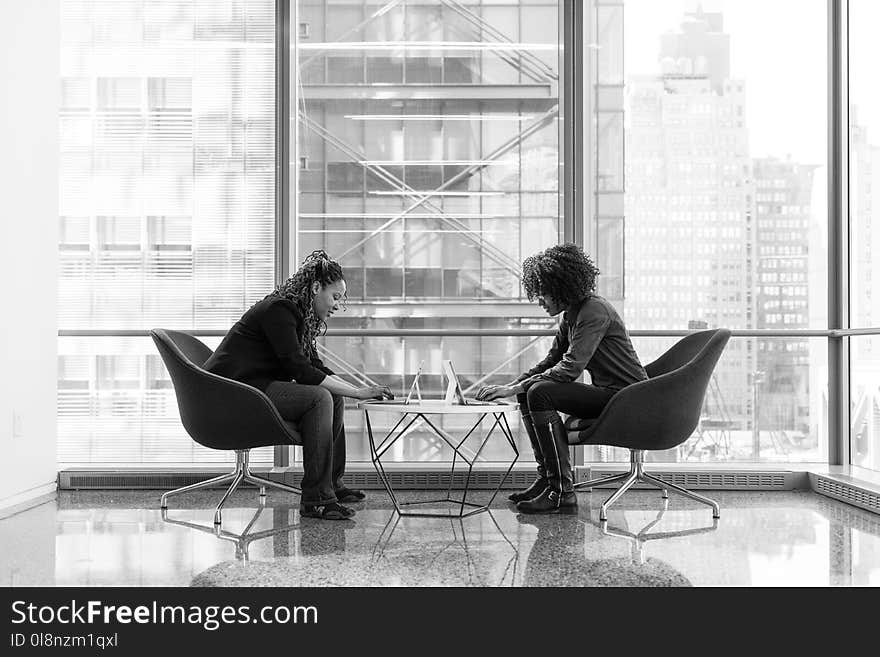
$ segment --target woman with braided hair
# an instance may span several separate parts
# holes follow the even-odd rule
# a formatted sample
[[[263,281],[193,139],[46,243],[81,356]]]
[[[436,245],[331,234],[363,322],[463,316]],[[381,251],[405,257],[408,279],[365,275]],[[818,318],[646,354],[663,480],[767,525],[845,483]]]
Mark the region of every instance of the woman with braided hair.
[[[508,384],[484,386],[477,395],[477,399],[492,400],[516,395],[523,421],[537,461],[538,477],[530,487],[508,497],[524,513],[554,513],[577,505],[566,434],[559,411],[584,418],[597,417],[614,394],[624,387],[647,378],[621,318],[609,302],[595,293],[598,270],[581,248],[573,244],[560,244],[526,259],[523,264],[522,283],[530,301],[535,300],[551,317],[563,313],[556,336],[548,354],[541,362]],[[584,384],[577,381],[585,369],[590,373],[591,384]]]
[[[284,419],[298,424],[303,441],[303,467],[301,516],[335,520],[350,518],[356,512],[339,502],[358,502],[366,496],[360,491],[347,488],[343,482],[345,463],[344,397],[363,399],[394,398],[388,386],[353,386],[333,373],[318,356],[316,338],[326,330],[326,321],[338,310],[346,295],[346,285],[342,268],[323,251],[313,251],[303,262],[295,273],[262,300],[253,305],[232,328],[205,364],[205,369],[216,374],[243,382],[262,390],[275,405]]]

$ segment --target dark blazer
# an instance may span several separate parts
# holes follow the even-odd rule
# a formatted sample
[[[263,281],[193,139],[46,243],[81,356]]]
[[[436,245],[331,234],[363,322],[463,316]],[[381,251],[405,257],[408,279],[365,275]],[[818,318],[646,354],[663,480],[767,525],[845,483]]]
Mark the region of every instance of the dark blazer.
[[[204,367],[207,371],[251,385],[264,392],[272,381],[294,381],[301,384],[319,385],[326,376],[335,374],[317,356],[309,358],[303,349],[302,340],[305,325],[303,315],[293,302],[285,298],[270,295],[253,305],[229,331],[213,354],[206,361]]]

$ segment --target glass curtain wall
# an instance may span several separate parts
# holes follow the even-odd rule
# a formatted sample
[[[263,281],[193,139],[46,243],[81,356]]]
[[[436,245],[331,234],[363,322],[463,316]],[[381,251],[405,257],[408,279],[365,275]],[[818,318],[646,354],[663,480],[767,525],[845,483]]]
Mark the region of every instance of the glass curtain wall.
[[[856,329],[880,328],[880,294],[873,296],[873,273],[880,264],[880,230],[880,209],[877,204],[875,191],[880,191],[880,91],[877,87],[874,63],[880,56],[880,47],[873,29],[880,17],[880,4],[863,0],[849,0],[850,89],[849,135],[850,227],[850,310],[851,326]],[[851,404],[851,463],[880,472],[880,334],[850,338]]]
[[[223,331],[273,286],[275,267],[275,1],[262,0],[62,0],[62,32],[58,423],[61,464],[209,463],[226,457],[196,447],[181,428],[170,382],[150,339],[125,334],[154,327]],[[331,329],[547,329],[556,325],[525,299],[517,276],[522,258],[563,239],[560,175],[561,12],[560,0],[291,0],[291,271],[308,252],[320,247],[343,262],[349,283],[348,305]],[[603,271],[599,290],[618,306],[631,330],[677,330],[719,326],[751,331],[827,328],[826,146],[827,6],[820,0],[705,2],[670,0],[593,0],[589,12],[593,191],[586,241]],[[824,462],[827,452],[827,340],[784,335],[732,339],[709,390],[701,424],[688,444],[656,458],[669,461]],[[328,363],[344,376],[359,372],[404,394],[423,359],[425,394],[440,396],[440,360],[451,357],[467,388],[507,381],[544,355],[548,337],[400,336],[327,337],[321,345]],[[850,0],[851,315],[853,327],[878,325],[871,305],[873,152],[876,106],[871,75],[873,2]],[[876,337],[852,338],[852,462],[878,470],[874,358]],[[401,445],[400,461],[439,461],[450,456],[425,435]],[[361,415],[349,409],[352,459],[368,459]],[[675,338],[639,337],[635,344],[644,363],[659,355]],[[625,460],[622,451],[590,447],[586,461]],[[83,330],[101,331],[101,336],[64,335]],[[253,457],[271,463],[271,449]]]
[[[58,379],[59,461],[62,465],[224,463],[228,455],[197,446],[182,429],[169,377],[150,338],[126,336],[123,332],[158,327],[185,330],[227,330],[247,307],[273,288],[275,271],[275,2],[269,0],[61,0],[60,222],[58,323],[61,331],[100,330],[101,336],[63,336],[59,340]],[[251,460],[272,463],[272,449],[255,450]]]
[[[827,5],[822,0],[739,0],[727,3],[627,0],[624,5],[624,63],[625,186],[622,229],[606,235],[606,254],[622,254],[623,293],[616,301],[630,330],[674,330],[710,328],[790,330],[827,327],[826,167],[827,133]],[[654,455],[658,460],[819,462],[827,460],[827,343],[823,338],[769,337],[732,338],[713,376],[699,428],[688,442],[666,454]],[[671,344],[669,339],[637,338],[634,345],[645,364]],[[626,459],[624,451],[596,447],[586,460]]]
[[[484,383],[507,382],[539,360],[549,345],[548,338],[442,336],[449,329],[496,329],[553,328],[556,324],[525,298],[519,280],[521,259],[561,240],[563,227],[559,165],[560,156],[561,4],[558,0],[386,0],[296,0],[292,14],[291,117],[291,194],[295,193],[292,268],[313,249],[323,249],[343,264],[348,284],[347,308],[331,324],[330,329],[429,329],[439,331],[437,337],[327,337],[321,346],[326,362],[341,375],[361,372],[368,380],[387,383],[397,395],[405,395],[420,362],[425,361],[420,386],[425,397],[441,397],[441,360],[450,358],[468,394]],[[451,460],[451,451],[422,429],[414,427],[410,439],[399,441],[392,459],[418,462]],[[347,417],[350,460],[368,460],[369,454],[361,413],[351,408]],[[501,442],[489,441],[486,458],[509,456]],[[398,419],[390,414],[372,421],[375,432]],[[447,419],[446,430],[459,425]]]

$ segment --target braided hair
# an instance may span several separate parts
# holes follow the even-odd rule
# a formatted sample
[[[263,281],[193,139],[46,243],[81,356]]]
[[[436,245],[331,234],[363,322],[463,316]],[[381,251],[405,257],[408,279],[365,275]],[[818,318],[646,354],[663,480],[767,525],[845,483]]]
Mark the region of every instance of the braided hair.
[[[315,250],[305,258],[295,273],[280,285],[270,294],[290,300],[298,307],[304,318],[303,348],[308,357],[317,357],[316,338],[327,330],[326,322],[315,314],[313,303],[315,295],[312,289],[313,283],[317,281],[323,287],[345,279],[339,262],[333,260],[322,250]]]
[[[568,308],[594,292],[596,288],[596,279],[600,272],[587,254],[577,245],[570,243],[551,246],[542,252],[525,259],[522,266],[522,283],[530,302],[539,296],[550,295],[561,308]]]

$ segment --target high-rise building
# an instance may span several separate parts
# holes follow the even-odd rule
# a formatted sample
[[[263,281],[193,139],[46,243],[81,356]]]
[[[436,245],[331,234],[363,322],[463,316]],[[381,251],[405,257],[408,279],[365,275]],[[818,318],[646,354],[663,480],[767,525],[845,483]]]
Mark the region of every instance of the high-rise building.
[[[876,225],[876,205],[874,191],[880,190],[880,147],[872,143],[868,129],[859,123],[857,108],[852,108],[850,148],[851,152],[850,185],[852,191],[850,208],[851,220],[851,245],[850,256],[852,271],[850,286],[852,299],[851,322],[854,326],[877,326],[880,321],[880,295],[873,295],[873,282],[880,276],[880,272],[876,272],[875,254],[880,246],[880,226]],[[875,354],[873,341],[860,342],[852,355],[860,359],[880,360],[880,354]]]
[[[873,284],[879,277],[876,253],[880,252],[880,236],[874,191],[880,190],[880,148],[873,143],[868,129],[859,122],[857,108],[853,108],[851,114],[850,167],[850,219],[851,223],[850,268],[851,325],[861,327],[874,327],[880,324],[880,294],[873,294]],[[880,439],[880,342],[874,335],[851,339],[850,346],[853,409],[851,413],[852,435],[852,463],[864,467],[880,470],[880,450],[873,448]]]
[[[756,273],[756,329],[787,329],[810,328],[809,281],[810,252],[817,247],[810,243],[814,179],[818,167],[775,158],[757,158],[753,163],[755,194],[756,247],[755,251]],[[804,442],[809,436],[810,406],[809,378],[810,374],[809,339],[768,339],[757,340],[756,385],[760,386],[760,406],[756,411],[758,426],[767,433],[776,448],[783,451],[805,447]]]
[[[723,31],[722,15],[700,11],[687,15],[679,30],[662,36],[656,74],[630,77],[627,82],[628,122],[626,137],[626,285],[625,314],[628,325],[643,329],[685,329],[694,324],[742,329],[755,327],[753,290],[755,233],[754,196],[745,112],[744,81],[729,77],[729,38]],[[754,419],[751,380],[755,367],[754,339],[732,339],[717,374],[720,391],[709,395],[708,405],[729,430],[750,430]],[[735,458],[733,451],[720,457]]]

